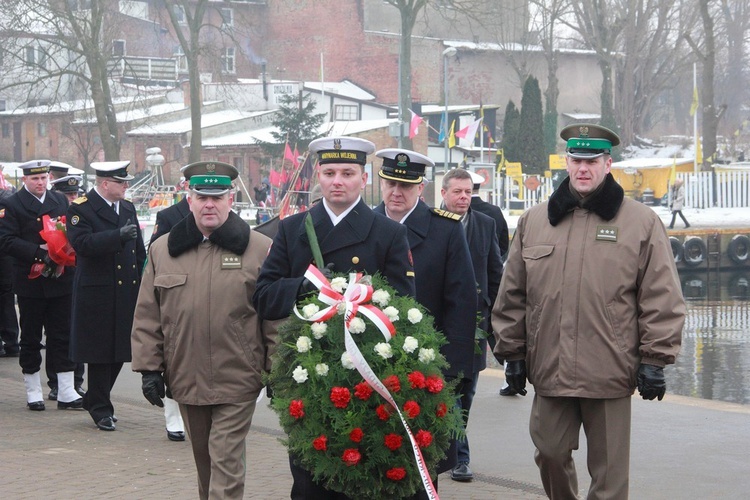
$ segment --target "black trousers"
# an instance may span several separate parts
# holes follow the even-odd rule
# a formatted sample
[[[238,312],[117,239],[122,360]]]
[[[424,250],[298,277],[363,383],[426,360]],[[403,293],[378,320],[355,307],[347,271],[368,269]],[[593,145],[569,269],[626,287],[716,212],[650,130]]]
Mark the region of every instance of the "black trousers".
[[[51,357],[47,356],[45,360],[45,369],[48,380],[47,384],[50,389],[57,387],[57,372],[55,372],[53,367]],[[76,363],[74,371],[74,384],[75,388],[79,388],[83,385],[85,364],[83,363]]]
[[[87,391],[83,398],[83,408],[89,412],[95,423],[103,418],[113,416],[114,410],[110,397],[111,390],[124,363],[120,362],[118,363],[88,363],[88,384]]]
[[[70,318],[71,314],[72,294],[57,297],[45,298],[17,297],[19,310],[21,332],[20,337],[20,352],[19,363],[24,374],[32,374],[40,371],[42,362],[41,349],[43,331],[48,339],[46,345],[47,356],[51,358],[51,366],[56,373],[74,371],[76,363],[69,360]]]
[[[11,289],[11,284],[0,286],[0,339],[7,352],[17,351],[19,347],[19,330],[18,319],[15,306],[15,296]]]
[[[671,221],[669,227],[673,228],[676,220],[676,216],[679,215],[686,227],[689,227],[689,224],[687,220],[680,209],[672,212],[672,216]]]

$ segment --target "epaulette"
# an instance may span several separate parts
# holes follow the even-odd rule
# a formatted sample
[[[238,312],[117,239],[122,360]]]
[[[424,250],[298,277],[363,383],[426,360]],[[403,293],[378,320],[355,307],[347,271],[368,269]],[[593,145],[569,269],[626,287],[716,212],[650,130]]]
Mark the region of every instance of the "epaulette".
[[[433,208],[431,212],[439,216],[453,220],[458,221],[461,219],[461,215],[442,209],[437,208]]]
[[[87,196],[81,196],[72,201],[72,203],[77,204],[81,204],[87,201]]]

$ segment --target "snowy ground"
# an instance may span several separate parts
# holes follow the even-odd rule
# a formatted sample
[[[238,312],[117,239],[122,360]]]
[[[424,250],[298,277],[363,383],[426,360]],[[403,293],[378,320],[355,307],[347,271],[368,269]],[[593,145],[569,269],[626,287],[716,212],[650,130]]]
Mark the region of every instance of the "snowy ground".
[[[699,228],[743,228],[750,231],[750,208],[710,208],[704,209],[684,208],[683,213],[692,227]],[[671,211],[666,207],[661,206],[657,207],[651,207],[654,211],[667,226],[671,219]],[[504,211],[505,218],[508,223],[511,234],[515,228],[519,216],[511,215]],[[684,226],[678,215],[675,225],[675,229],[680,229]]]

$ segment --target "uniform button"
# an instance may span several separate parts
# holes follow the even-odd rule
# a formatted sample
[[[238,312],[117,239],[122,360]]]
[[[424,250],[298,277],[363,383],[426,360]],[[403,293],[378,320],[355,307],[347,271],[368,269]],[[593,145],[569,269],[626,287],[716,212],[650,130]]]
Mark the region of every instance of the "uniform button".
[[[122,281],[118,281],[118,285],[122,285]]]
[[[135,250],[134,249],[130,252],[134,254],[135,254]]]
[[[352,259],[352,263],[354,264],[358,264],[360,259],[358,258],[360,257],[354,256]]]
[[[132,282],[133,285],[136,285],[136,281],[134,279]]]
[[[136,265],[132,265],[132,268],[135,269],[136,267]]]
[[[122,266],[121,265],[117,265],[117,268],[118,270],[122,268]]]
[[[35,219],[38,221],[41,221],[41,219],[39,218]]]

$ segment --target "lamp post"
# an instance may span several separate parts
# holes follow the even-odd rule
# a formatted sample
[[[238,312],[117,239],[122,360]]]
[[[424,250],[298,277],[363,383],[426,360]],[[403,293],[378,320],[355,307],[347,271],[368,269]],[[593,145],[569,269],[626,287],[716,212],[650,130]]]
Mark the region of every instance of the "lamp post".
[[[442,53],[443,58],[444,88],[444,103],[445,107],[444,116],[444,167],[447,172],[449,165],[449,148],[448,143],[449,139],[448,120],[448,102],[449,98],[448,77],[448,61],[449,57],[453,57],[457,52],[456,47],[447,47]]]

